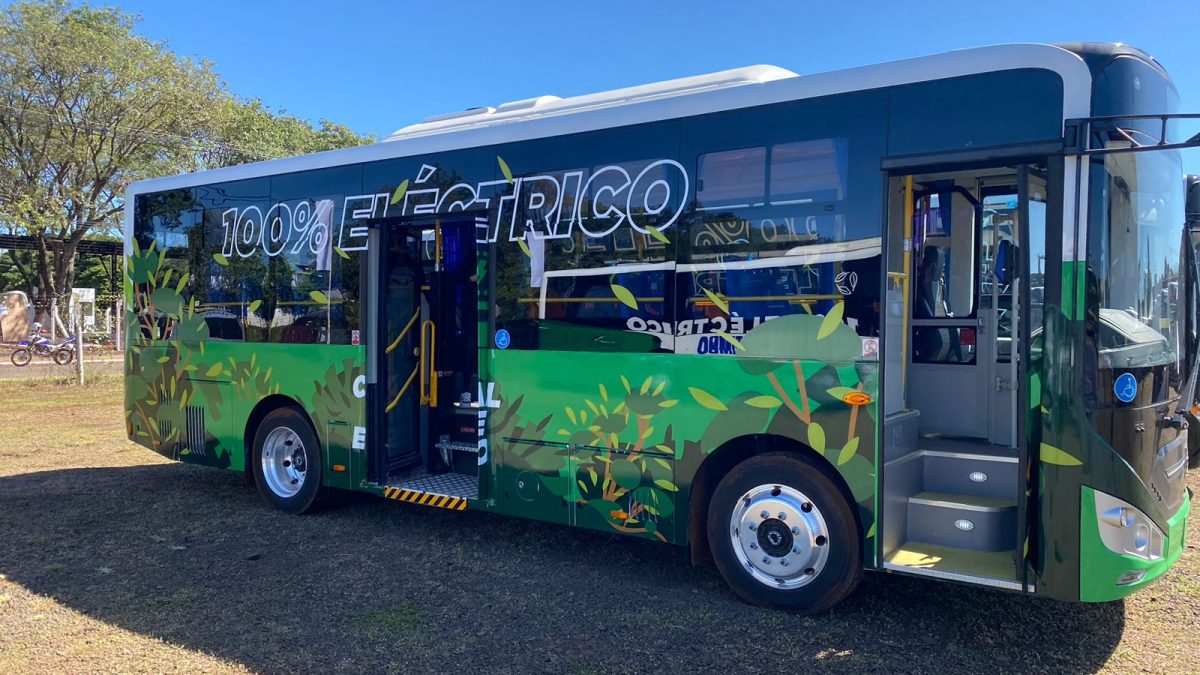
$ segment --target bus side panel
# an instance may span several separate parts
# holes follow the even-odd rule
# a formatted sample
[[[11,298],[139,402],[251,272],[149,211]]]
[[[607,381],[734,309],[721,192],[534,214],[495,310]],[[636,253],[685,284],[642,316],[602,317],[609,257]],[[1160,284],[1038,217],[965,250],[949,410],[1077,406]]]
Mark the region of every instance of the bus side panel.
[[[682,544],[687,538],[686,518],[693,479],[702,462],[714,452],[761,434],[788,438],[819,453],[842,478],[858,507],[867,553],[874,551],[877,363],[858,361],[862,343],[851,327],[818,316],[796,315],[769,320],[746,335],[738,356],[561,352],[519,350],[491,351],[497,408],[490,417],[489,441],[496,463],[497,511]]]
[[[248,421],[256,406],[269,396],[287,397],[301,408],[312,422],[324,454],[326,485],[351,488],[351,474],[365,477],[365,459],[362,455],[365,421],[362,348],[345,346],[251,343],[231,341],[175,341],[131,348],[126,379],[127,402],[136,440],[175,460],[237,471],[245,469],[245,449],[253,440],[245,437]],[[339,471],[331,470],[334,464],[343,468]]]

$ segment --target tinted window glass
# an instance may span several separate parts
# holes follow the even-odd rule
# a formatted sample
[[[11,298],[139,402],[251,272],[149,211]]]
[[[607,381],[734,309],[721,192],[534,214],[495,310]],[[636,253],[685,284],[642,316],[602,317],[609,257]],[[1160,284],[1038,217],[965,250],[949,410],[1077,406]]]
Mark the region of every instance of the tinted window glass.
[[[269,318],[271,341],[289,343],[329,343],[331,324],[338,327],[337,343],[350,343],[346,302],[357,305],[357,257],[335,253],[334,240],[346,198],[361,190],[361,167],[350,166],[275,177],[272,181],[272,204],[267,227],[263,234],[263,244],[270,258],[270,276],[275,307]],[[352,282],[347,284],[343,272],[345,267],[351,267]],[[335,258],[338,264],[338,285],[333,284]],[[357,307],[350,312],[357,319]]]
[[[698,177],[697,202],[700,209],[724,208],[761,205],[765,194],[766,150],[762,146],[702,154],[698,159]]]
[[[205,253],[201,260],[203,283],[197,290],[199,303],[203,311],[225,325],[223,334],[230,335],[227,325],[230,316],[237,317],[243,324],[243,338],[249,341],[269,341],[269,319],[275,307],[276,299],[270,275],[273,271],[261,245],[262,228],[271,206],[269,178],[205,186],[196,189],[197,203],[202,210],[206,242]]]
[[[770,200],[772,205],[782,205],[820,201],[840,201],[845,198],[848,142],[845,138],[833,139],[823,139],[774,145],[771,150],[770,175]]]
[[[130,260],[130,275],[134,288],[134,310],[138,317],[142,337],[152,339],[203,339],[204,321],[188,311],[186,299],[194,296],[204,269],[206,242],[201,213],[197,207],[192,189],[183,189],[143,195],[136,198],[134,239],[137,245],[134,257]]]

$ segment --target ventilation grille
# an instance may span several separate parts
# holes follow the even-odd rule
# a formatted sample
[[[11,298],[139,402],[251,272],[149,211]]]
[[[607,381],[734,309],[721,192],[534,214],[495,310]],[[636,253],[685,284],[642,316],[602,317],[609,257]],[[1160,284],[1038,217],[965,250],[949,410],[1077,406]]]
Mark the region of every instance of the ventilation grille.
[[[206,453],[205,444],[206,433],[204,408],[200,406],[185,406],[185,416],[186,432],[184,436],[184,443],[190,454],[204,457]]]
[[[159,418],[157,421],[159,432],[159,437],[165,441],[171,438],[175,428],[172,421]]]

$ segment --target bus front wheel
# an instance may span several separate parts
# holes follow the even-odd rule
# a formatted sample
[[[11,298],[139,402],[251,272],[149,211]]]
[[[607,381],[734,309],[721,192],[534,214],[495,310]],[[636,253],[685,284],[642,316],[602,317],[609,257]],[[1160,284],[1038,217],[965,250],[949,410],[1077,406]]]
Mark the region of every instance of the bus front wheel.
[[[719,483],[709,503],[707,529],[714,560],[724,579],[742,599],[753,604],[813,613],[825,611],[854,590],[862,575],[862,543],[850,503],[823,468],[803,456],[789,453],[773,453],[756,456],[736,465]]]
[[[284,407],[268,413],[259,425],[255,434],[251,461],[258,490],[266,502],[278,510],[293,514],[300,514],[310,510],[317,504],[322,490],[322,460],[317,439],[307,419],[296,408]]]

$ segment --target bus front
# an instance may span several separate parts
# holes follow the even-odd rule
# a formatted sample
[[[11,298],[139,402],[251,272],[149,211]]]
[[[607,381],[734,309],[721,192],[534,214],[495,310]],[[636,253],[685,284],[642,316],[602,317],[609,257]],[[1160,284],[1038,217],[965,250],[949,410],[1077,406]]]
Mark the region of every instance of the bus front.
[[[1161,575],[1182,553],[1191,498],[1185,483],[1188,454],[1186,411],[1195,372],[1186,348],[1186,256],[1179,225],[1185,218],[1180,150],[1168,148],[1176,121],[1144,116],[1175,115],[1179,97],[1161,65],[1136,50],[1118,48],[1114,53],[1089,55],[1093,74],[1093,119],[1086,129],[1086,148],[1078,156],[1079,182],[1078,218],[1074,227],[1064,224],[1061,311],[1046,320],[1047,336],[1058,335],[1062,345],[1045,364],[1040,455],[1042,539],[1038,542],[1047,593],[1087,601],[1106,601],[1126,596]],[[1069,542],[1073,514],[1078,514],[1077,549]]]

